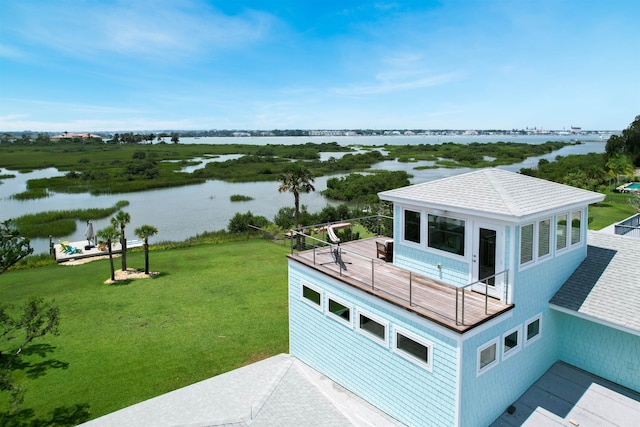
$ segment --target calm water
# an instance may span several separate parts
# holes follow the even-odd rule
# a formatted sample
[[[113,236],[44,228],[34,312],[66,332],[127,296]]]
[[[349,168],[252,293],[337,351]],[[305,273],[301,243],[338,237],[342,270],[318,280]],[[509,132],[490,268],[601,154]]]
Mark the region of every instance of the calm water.
[[[25,174],[0,169],[0,174],[13,173],[17,178],[3,180],[0,184],[0,221],[26,214],[54,210],[110,207],[120,200],[127,200],[131,203],[125,210],[131,214],[131,222],[127,228],[130,238],[134,238],[133,230],[143,224],[151,224],[158,228],[159,233],[153,240],[182,240],[205,231],[214,231],[226,228],[230,219],[238,212],[244,213],[250,211],[255,215],[261,215],[271,220],[281,207],[293,207],[293,197],[292,193],[278,193],[278,182],[228,183],[221,181],[209,181],[200,185],[112,195],[93,196],[88,194],[72,194],[56,193],[48,198],[32,201],[19,201],[9,198],[12,195],[26,190],[26,182],[30,179],[60,175],[56,169],[52,168]],[[451,141],[460,143],[511,140],[518,142],[543,143],[551,137],[521,137],[509,139],[504,137],[489,139],[482,137],[395,136],[390,137],[374,137],[228,138],[183,138],[180,143],[213,143],[288,144],[335,141],[343,145],[366,145],[434,143]],[[414,175],[412,183],[424,182],[466,172],[471,169],[434,169],[415,171],[415,167],[427,164],[426,162],[404,163],[385,161],[372,167],[376,169],[404,170]],[[325,189],[328,177],[321,177],[315,180],[316,193],[301,194],[301,202],[312,212],[319,211],[328,204],[338,204],[321,196],[318,192]],[[590,142],[582,145],[567,147],[543,157],[552,161],[557,155],[582,154],[593,152],[604,152],[605,142]],[[76,232],[59,240],[79,241],[84,240],[85,224],[79,221]],[[523,167],[535,166],[540,158],[530,158],[521,163],[501,168],[517,172]],[[48,251],[48,239],[31,239],[37,253]],[[235,194],[250,196],[254,199],[246,202],[230,202],[230,196]],[[109,225],[109,218],[94,221],[94,228],[98,230]],[[327,153],[322,158],[337,157],[344,153]],[[198,167],[191,167],[186,171],[193,171]],[[229,157],[219,159],[206,161],[220,161]],[[566,141],[576,137],[565,137]],[[559,136],[553,140],[563,140]]]

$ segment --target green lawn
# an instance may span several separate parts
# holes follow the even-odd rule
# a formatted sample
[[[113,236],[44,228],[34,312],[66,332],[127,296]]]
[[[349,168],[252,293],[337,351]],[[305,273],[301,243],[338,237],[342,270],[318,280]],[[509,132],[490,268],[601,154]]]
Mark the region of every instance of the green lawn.
[[[604,193],[606,196],[604,201],[596,204],[589,207],[589,214],[592,219],[589,225],[589,229],[599,230],[634,215],[636,211],[631,201],[635,196],[627,193],[617,193],[610,190]]]
[[[109,275],[108,259],[75,266],[54,266],[10,272],[0,275],[0,302],[21,305],[30,295],[56,300],[61,312],[60,335],[37,341],[22,359],[27,362],[16,374],[27,388],[22,414],[26,421],[44,424],[66,418],[71,424],[83,421],[84,408],[94,418],[152,397],[288,350],[287,277],[286,254],[289,249],[260,239],[238,242],[150,252],[151,271],[161,271],[161,276],[117,285],[104,285]],[[142,269],[144,262],[142,252],[128,254],[128,266]],[[0,396],[0,408],[6,408],[6,393]]]

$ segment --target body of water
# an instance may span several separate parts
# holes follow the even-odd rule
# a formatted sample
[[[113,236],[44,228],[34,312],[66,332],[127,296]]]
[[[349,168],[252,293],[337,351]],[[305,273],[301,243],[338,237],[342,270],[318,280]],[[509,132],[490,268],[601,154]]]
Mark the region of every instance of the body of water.
[[[0,174],[15,174],[16,178],[0,180],[0,221],[31,213],[58,210],[111,207],[119,200],[128,200],[131,204],[125,209],[131,216],[131,223],[127,226],[128,238],[136,238],[132,230],[144,224],[154,225],[160,231],[153,241],[171,240],[179,241],[206,231],[215,231],[226,228],[231,218],[238,212],[244,213],[250,211],[255,215],[263,215],[271,221],[281,207],[293,207],[294,199],[292,193],[278,193],[278,182],[230,183],[214,180],[199,185],[153,190],[141,192],[94,196],[87,194],[75,194],[55,193],[48,198],[26,201],[12,200],[11,195],[26,191],[26,180],[61,175],[56,169],[51,168],[23,174],[0,168]],[[335,141],[343,145],[366,145],[438,143],[437,138],[459,143],[505,141],[512,140],[517,142],[542,143],[552,138],[538,136],[509,139],[502,137],[490,139],[469,136],[455,137],[420,136],[329,137],[191,138],[181,139],[181,143],[205,143],[292,144]],[[413,170],[428,162],[406,163],[386,161],[373,166],[374,169],[403,170],[413,175],[411,183],[425,182],[470,171],[466,168]],[[604,152],[605,141],[570,146],[544,156],[526,159],[523,163],[500,167],[512,171],[518,171],[522,168],[535,166],[540,158],[552,160],[559,155],[598,153]],[[315,181],[316,192],[301,195],[301,204],[306,205],[310,212],[319,211],[329,204],[335,205],[340,203],[323,198],[319,192],[325,189],[328,177],[319,177]],[[79,241],[84,240],[85,224],[78,221],[76,232],[59,240]],[[48,239],[31,239],[37,253],[48,252]],[[230,202],[230,196],[235,194],[250,196],[253,200],[242,202]],[[93,220],[96,231],[109,225],[110,218]],[[336,158],[345,153],[332,153]],[[190,172],[199,167],[189,167]],[[552,140],[562,140],[561,136]]]

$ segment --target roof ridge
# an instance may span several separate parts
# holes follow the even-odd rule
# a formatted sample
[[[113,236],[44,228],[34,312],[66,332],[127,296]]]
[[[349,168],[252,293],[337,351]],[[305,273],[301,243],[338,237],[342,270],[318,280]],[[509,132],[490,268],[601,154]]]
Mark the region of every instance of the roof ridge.
[[[495,168],[490,169],[486,169],[482,171],[484,174],[487,180],[492,186],[509,212],[516,216],[520,216],[522,212],[515,200],[508,189],[502,185],[502,182],[497,175],[505,176],[514,174],[513,172],[505,171]],[[505,174],[501,172],[507,172]]]

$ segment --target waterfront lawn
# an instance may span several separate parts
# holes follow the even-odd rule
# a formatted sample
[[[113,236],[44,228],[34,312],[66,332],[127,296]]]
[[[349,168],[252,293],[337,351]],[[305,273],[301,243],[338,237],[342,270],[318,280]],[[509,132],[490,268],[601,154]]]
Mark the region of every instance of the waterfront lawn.
[[[604,201],[593,205],[589,207],[589,213],[590,217],[589,229],[599,230],[612,224],[617,223],[635,214],[636,210],[631,202],[633,198],[638,197],[628,193],[617,193],[610,189],[604,192],[606,196]]]
[[[150,270],[162,272],[157,278],[136,280],[116,285],[103,284],[109,277],[109,260],[103,260],[75,266],[58,265],[0,274],[0,302],[20,305],[30,296],[54,299],[61,309],[60,335],[36,341],[21,359],[25,362],[15,374],[27,389],[21,415],[34,424],[52,424],[55,409],[58,415],[65,414],[72,425],[86,420],[85,409],[89,411],[89,418],[94,418],[144,400],[288,350],[287,279],[286,248],[261,239],[150,252]],[[128,266],[141,269],[144,265],[143,252],[128,253]],[[0,411],[6,411],[7,393],[0,393]]]

